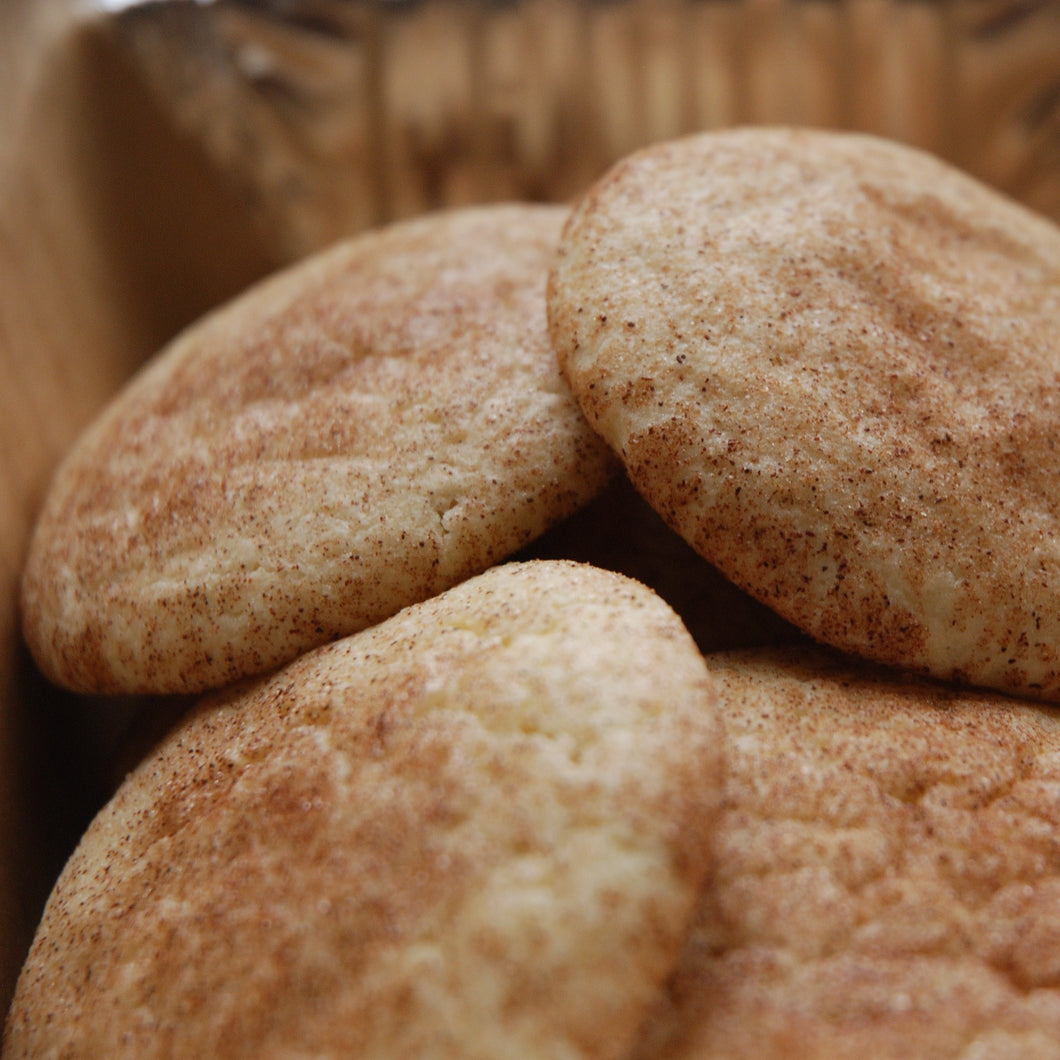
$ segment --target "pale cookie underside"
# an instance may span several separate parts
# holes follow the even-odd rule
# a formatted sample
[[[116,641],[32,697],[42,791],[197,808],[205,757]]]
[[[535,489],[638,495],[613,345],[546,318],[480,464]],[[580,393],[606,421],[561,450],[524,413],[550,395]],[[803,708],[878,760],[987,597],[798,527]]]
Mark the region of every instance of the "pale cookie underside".
[[[1030,695],[1060,696],[1060,473],[1055,448],[1060,419],[1060,230],[930,157],[871,137],[801,130],[740,129],[658,145],[621,162],[581,201],[566,229],[550,285],[549,321],[561,363],[589,419],[621,456],[632,479],[669,523],[727,575],[815,638],[871,658]]]
[[[729,750],[728,791],[714,846],[714,868],[677,972],[637,1049],[636,1060],[787,1060],[939,1060],[1051,1058],[1060,1057],[1060,800],[1060,721],[1054,712],[989,693],[974,693],[855,668],[847,661],[790,650],[713,656],[711,665]]]
[[[439,213],[358,237],[272,278],[211,315],[173,342],[82,438],[52,486],[28,561],[23,593],[25,633],[45,673],[59,682],[87,691],[196,691],[275,666],[309,647],[360,629],[488,567],[576,509],[603,487],[611,457],[578,412],[547,341],[544,282],[566,208],[517,204]]]
[[[707,867],[709,843],[722,793],[722,741],[709,674],[688,633],[662,600],[634,581],[584,565],[542,561],[498,567],[353,637],[305,655],[273,677],[209,699],[134,773],[95,821],[57,884],[20,982],[9,1026],[8,1057],[39,1055],[76,1043],[78,1056],[622,1056],[674,965]]]

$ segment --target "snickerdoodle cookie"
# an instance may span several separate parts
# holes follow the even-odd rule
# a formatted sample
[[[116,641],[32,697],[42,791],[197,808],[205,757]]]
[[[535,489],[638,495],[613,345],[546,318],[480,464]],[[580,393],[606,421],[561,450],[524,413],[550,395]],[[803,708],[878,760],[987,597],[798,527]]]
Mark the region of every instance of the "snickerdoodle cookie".
[[[872,659],[1030,696],[1060,696],[1060,228],[928,155],[871,136],[779,128],[750,128],[708,133],[650,147],[618,163],[575,207],[550,281],[550,326],[562,364],[586,416],[620,455],[637,487],[672,526],[731,579],[817,639]]]
[[[310,652],[272,676],[212,695],[141,764],[92,824],[53,891],[16,992],[4,1056],[188,1057],[622,1057],[676,962],[709,862],[709,848],[723,790],[724,744],[710,675],[686,629],[662,600],[636,581],[582,564],[540,561],[502,565],[349,638]]]
[[[728,739],[729,777],[724,809],[715,834],[714,869],[678,970],[632,1057],[641,1060],[969,1060],[1056,1060],[1060,1052],[1060,716],[1050,707],[1015,702],[1001,694],[904,678],[803,649],[713,656],[709,662]]]
[[[23,581],[25,635],[44,673],[61,684],[91,692],[184,692],[201,690],[276,666],[313,646],[358,630],[489,567],[577,508],[604,486],[612,457],[585,423],[558,369],[545,330],[545,280],[566,208],[515,204],[440,212],[356,237],[264,282],[185,331],[132,383],[78,442],[56,477],[39,520]]]

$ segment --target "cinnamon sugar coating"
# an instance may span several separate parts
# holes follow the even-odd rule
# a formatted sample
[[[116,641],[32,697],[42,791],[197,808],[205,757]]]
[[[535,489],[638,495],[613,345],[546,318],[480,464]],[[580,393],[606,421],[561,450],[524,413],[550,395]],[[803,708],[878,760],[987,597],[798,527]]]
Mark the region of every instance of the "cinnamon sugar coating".
[[[275,675],[208,698],[131,776],[90,827],[54,890],[22,974],[7,1028],[5,1059],[54,1055],[105,1057],[558,1057],[621,1058],[676,961],[709,862],[710,839],[723,789],[723,739],[708,671],[689,634],[662,600],[633,580],[583,565],[541,561],[500,566],[372,628],[303,656]]]
[[[972,1060],[1055,1060],[1060,1051],[1060,718],[1052,707],[1017,702],[1001,695],[896,676],[819,653],[788,649],[712,656],[710,662],[729,745],[727,794],[714,844],[714,868],[681,961],[630,1060]]]
[[[51,487],[29,554],[23,585],[23,629],[41,668],[56,682],[90,692],[185,692],[206,689],[277,665],[316,645],[367,626],[487,568],[578,508],[605,484],[612,458],[584,421],[557,369],[545,330],[545,275],[566,212],[563,207],[514,204],[438,213],[359,236],[269,279],[188,329],[133,381],[76,445]]]
[[[730,578],[815,638],[872,659],[1029,696],[1060,696],[1060,229],[929,155],[870,136],[756,127],[711,133],[653,146],[622,161],[583,198],[566,229],[550,286],[550,324],[562,365],[586,415],[624,461],[632,481],[667,521]]]

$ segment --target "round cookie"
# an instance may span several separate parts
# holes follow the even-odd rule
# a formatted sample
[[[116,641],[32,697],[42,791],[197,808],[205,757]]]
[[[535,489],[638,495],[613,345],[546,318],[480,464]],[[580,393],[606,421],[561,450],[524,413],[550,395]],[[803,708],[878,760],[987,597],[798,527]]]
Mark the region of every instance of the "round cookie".
[[[707,668],[685,628],[661,599],[631,579],[580,564],[540,561],[499,566],[372,628],[303,656],[275,675],[209,697],[133,774],[93,822],[56,885],[22,974],[8,1023],[5,1059],[49,1055],[105,1056],[622,1057],[677,959],[709,861],[709,841],[723,790],[723,739]]]
[[[24,635],[43,671],[56,682],[87,692],[194,692],[274,667],[308,648],[361,629],[489,567],[580,506],[604,486],[613,457],[586,424],[557,368],[547,337],[544,296],[547,269],[566,211],[564,207],[510,204],[438,213],[359,236],[272,277],[188,329],[124,390],[77,444],[54,480],[36,529],[22,584]]]
[[[788,650],[713,656],[710,661],[729,750],[727,794],[713,845],[714,868],[680,964],[631,1057],[637,1060],[863,1060],[1056,1060],[1060,1053],[1060,720],[1055,711],[998,695],[906,679],[813,653]]]
[[[646,149],[618,164],[581,200],[567,226],[549,284],[550,326],[562,365],[587,418],[621,456],[634,483],[666,520],[728,577],[817,639],[872,659],[1030,696],[1060,698],[1060,327],[1060,229],[928,155],[870,136],[777,128],[754,128],[704,134]]]

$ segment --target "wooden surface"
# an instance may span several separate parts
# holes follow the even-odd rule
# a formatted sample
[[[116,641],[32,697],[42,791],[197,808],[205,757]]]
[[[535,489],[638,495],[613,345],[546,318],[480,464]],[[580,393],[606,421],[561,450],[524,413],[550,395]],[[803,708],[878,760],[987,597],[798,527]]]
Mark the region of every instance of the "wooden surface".
[[[17,585],[28,534],[53,466],[79,429],[136,366],[179,326],[272,266],[225,189],[210,180],[193,144],[182,142],[157,115],[89,7],[59,0],[5,0],[0,9],[0,555],[0,1012],[4,1010],[43,900],[80,829],[106,793],[102,757],[121,710],[115,704],[77,702],[46,687],[28,661],[17,630]]]
[[[158,102],[241,194],[263,240],[279,254],[291,258],[371,224],[441,206],[504,198],[564,200],[576,194],[618,157],[648,142],[696,130],[745,123],[792,123],[870,131],[930,150],[1060,219],[1060,5],[1031,0],[612,0],[608,2],[449,0],[421,3],[340,0],[172,2],[130,9],[113,22],[117,46],[138,67]]]

